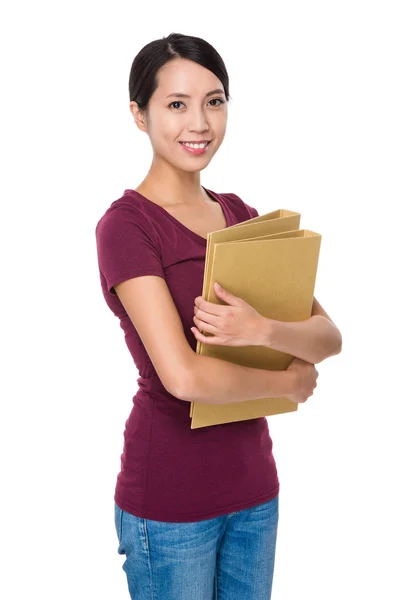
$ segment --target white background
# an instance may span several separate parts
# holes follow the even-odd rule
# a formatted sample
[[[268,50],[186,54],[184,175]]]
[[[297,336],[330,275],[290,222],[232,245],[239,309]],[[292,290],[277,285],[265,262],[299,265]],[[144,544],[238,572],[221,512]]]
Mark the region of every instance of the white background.
[[[146,175],[152,156],[148,138],[137,129],[129,112],[128,77],[133,58],[147,42],[177,32],[206,38],[223,57],[230,76],[230,101],[227,133],[222,146],[200,178],[203,185],[218,192],[235,192],[262,214],[282,207],[301,212],[301,227],[321,233],[322,240],[315,295],[343,333],[343,352],[318,365],[319,377],[316,392],[297,412],[268,418],[281,485],[279,530],[272,600],[403,599],[404,523],[404,417],[403,236],[405,105],[404,74],[404,20],[400,2],[384,1],[203,3],[22,2],[3,6],[1,22],[2,123],[1,230],[2,321],[1,516],[2,573],[0,594],[3,599],[124,599],[129,597],[113,520],[113,492],[120,462],[124,427],[136,389],[137,374],[117,320],[105,304],[99,284],[94,230],[97,220],[125,188],[135,188]]]

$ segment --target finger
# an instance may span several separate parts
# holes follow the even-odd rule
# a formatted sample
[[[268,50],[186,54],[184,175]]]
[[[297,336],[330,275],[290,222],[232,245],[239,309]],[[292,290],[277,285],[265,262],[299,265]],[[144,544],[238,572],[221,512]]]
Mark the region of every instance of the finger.
[[[195,306],[194,309],[194,313],[195,317],[199,319],[200,321],[204,323],[208,323],[214,326],[218,327],[220,322],[221,317],[205,311]]]
[[[217,328],[213,325],[209,323],[203,321],[194,315],[193,320],[198,329],[205,331],[205,332],[214,334],[217,333]]]
[[[194,310],[200,310],[214,316],[221,316],[224,312],[224,310],[228,307],[226,306],[210,302],[200,297],[195,299]]]
[[[196,338],[200,341],[207,344],[214,344],[219,345],[220,343],[217,338],[213,337],[215,336],[208,337],[202,334],[197,328],[193,327],[191,329],[193,332]]]
[[[227,290],[221,287],[218,282],[214,282],[214,290],[218,298],[219,298],[224,301],[228,304],[238,306],[242,304],[243,300],[240,298],[232,294]]]

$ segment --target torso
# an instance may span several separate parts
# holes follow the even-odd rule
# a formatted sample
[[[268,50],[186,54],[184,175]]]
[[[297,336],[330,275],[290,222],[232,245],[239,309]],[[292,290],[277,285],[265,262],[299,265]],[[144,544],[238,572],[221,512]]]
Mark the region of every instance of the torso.
[[[220,203],[207,196],[204,204],[187,205],[181,204],[169,204],[158,201],[144,188],[138,186],[135,190],[153,202],[161,206],[186,227],[198,235],[206,239],[209,233],[226,227],[226,221]]]
[[[197,341],[193,333],[195,298],[203,292],[206,248],[201,239],[193,239],[185,229],[193,225],[197,236],[222,225],[221,216],[215,209],[215,199],[221,200],[228,222],[238,224],[249,218],[250,210],[235,194],[218,194],[208,202],[207,193],[189,198],[207,209],[198,217],[174,207],[153,206],[148,194],[138,191],[149,200],[143,203],[139,197],[123,195],[113,202],[102,219],[96,232],[102,290],[107,303],[119,321],[128,348],[139,375],[134,382],[134,396],[129,395],[131,410],[125,423],[124,442],[114,498],[119,507],[139,518],[165,522],[193,522],[216,518],[261,504],[275,497],[279,489],[277,473],[267,421],[265,417],[191,430],[189,404],[170,394],[161,381],[137,330],[132,323],[118,297],[109,292],[109,285],[129,278],[155,274],[165,281],[182,325],[185,337],[193,353],[197,352]],[[183,219],[184,225],[178,227],[171,220]],[[148,236],[137,235],[141,228]],[[164,191],[159,198],[164,202]],[[157,194],[150,197],[158,201]]]

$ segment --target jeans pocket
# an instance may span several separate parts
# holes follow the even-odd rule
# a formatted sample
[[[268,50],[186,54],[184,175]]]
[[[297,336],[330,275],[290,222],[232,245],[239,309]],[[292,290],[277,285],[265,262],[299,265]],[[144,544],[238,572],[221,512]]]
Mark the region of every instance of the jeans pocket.
[[[114,517],[116,533],[118,538],[119,543],[121,543],[122,535],[122,521],[123,511],[115,502],[114,504]]]

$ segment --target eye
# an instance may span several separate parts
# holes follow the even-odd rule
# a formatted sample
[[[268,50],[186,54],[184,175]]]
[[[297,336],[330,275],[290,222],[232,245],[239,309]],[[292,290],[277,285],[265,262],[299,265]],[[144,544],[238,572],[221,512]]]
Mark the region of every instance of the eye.
[[[173,102],[169,104],[169,108],[170,107],[174,104],[184,104],[180,101],[173,101]]]
[[[212,102],[217,101],[221,104],[215,106],[219,106],[225,102],[224,100],[220,98],[215,98],[217,99],[212,99],[208,102]],[[184,104],[183,102],[179,101],[173,101],[167,106],[171,107],[175,104]],[[213,106],[212,104],[211,106]],[[173,108],[175,108],[174,106]]]
[[[221,104],[224,104],[224,100],[220,98],[218,98],[210,100],[210,102],[217,101],[219,101],[221,106]],[[218,104],[217,106],[219,106]]]

